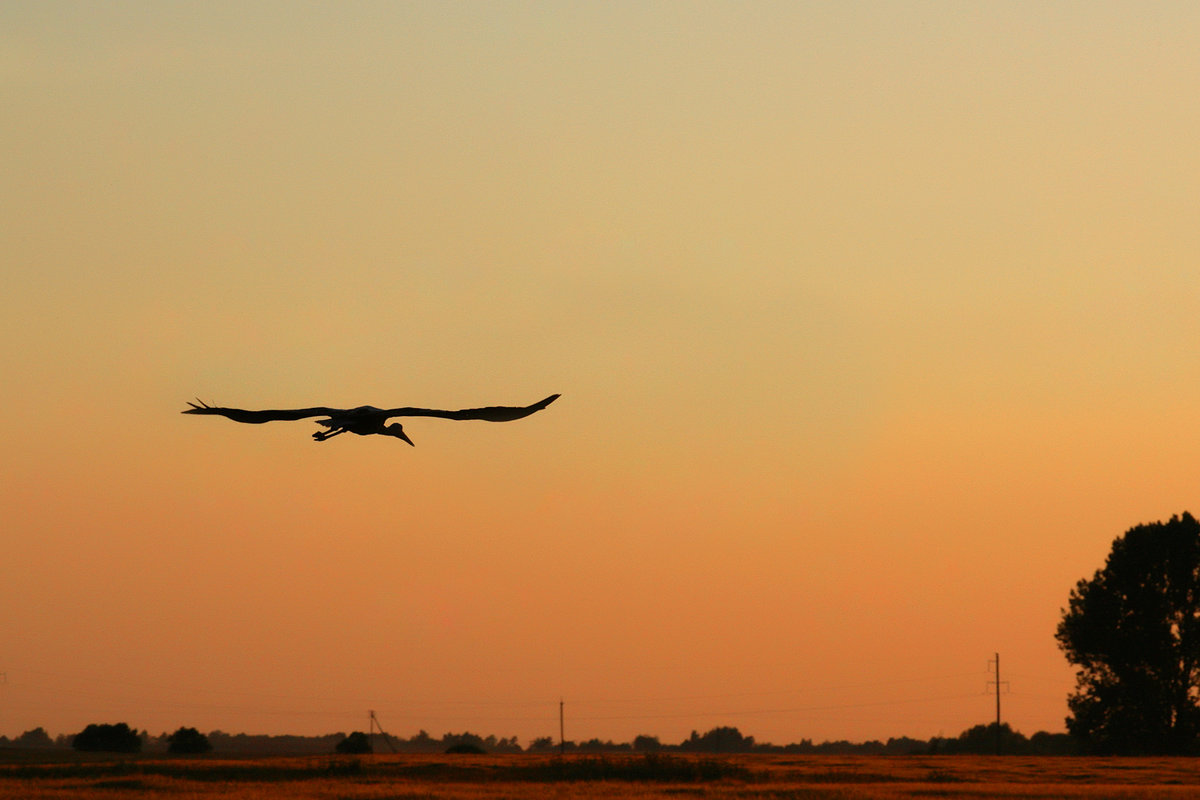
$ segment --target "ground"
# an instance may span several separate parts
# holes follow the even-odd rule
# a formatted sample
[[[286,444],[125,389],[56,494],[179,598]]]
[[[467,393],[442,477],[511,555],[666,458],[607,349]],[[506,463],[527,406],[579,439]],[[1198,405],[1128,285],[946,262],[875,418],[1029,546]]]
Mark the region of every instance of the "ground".
[[[34,755],[0,750],[0,800],[63,800],[145,798],[192,800],[235,798],[242,800],[415,800],[419,798],[448,798],[452,800],[522,800],[526,798],[626,798],[641,800],[688,798],[779,800],[901,800],[905,798],[1137,798],[1200,798],[1200,762],[1183,758],[998,757],[952,756],[623,755],[554,757],[533,755],[477,756],[447,755],[395,755],[233,759],[214,756],[183,758],[62,753]]]

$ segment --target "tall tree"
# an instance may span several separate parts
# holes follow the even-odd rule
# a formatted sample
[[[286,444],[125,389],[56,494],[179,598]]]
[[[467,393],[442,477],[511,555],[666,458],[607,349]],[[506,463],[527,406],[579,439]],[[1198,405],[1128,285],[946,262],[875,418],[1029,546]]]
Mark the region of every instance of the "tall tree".
[[[207,737],[195,728],[187,727],[181,727],[168,737],[168,752],[174,754],[192,754],[207,753],[212,750],[212,746]]]
[[[75,750],[82,751],[115,752],[140,752],[142,744],[141,738],[135,730],[129,727],[126,722],[112,724],[90,724],[81,732],[74,737],[72,745]]]
[[[1103,569],[1097,571],[1091,580],[1080,580],[1072,592],[1055,635],[1068,660],[1077,667],[1076,690],[1069,698],[1068,730],[1091,752],[1175,754],[1196,752],[1200,722],[1200,523],[1186,512],[1167,521],[1136,526],[1116,539]]]
[[[339,742],[335,748],[336,752],[342,754],[368,754],[373,753],[373,748],[368,734],[360,731],[356,731],[351,733]]]

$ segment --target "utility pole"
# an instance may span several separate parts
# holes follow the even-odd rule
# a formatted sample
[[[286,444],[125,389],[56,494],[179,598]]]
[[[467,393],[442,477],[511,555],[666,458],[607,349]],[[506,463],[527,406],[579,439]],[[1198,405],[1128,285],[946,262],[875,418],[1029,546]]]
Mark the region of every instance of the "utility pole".
[[[396,748],[391,739],[383,729],[376,716],[374,710],[369,710],[369,732],[368,737],[373,749],[373,738],[375,730],[377,729],[392,753],[397,753]]]
[[[995,676],[995,680],[988,682],[988,685],[995,685],[995,691],[996,714],[995,743],[996,754],[1000,755],[1002,750],[1001,729],[1001,702],[1000,698],[1001,690],[1001,685],[1008,686],[1009,682],[1000,680],[1000,658],[998,652],[996,652],[993,659],[989,660],[989,671],[994,671]]]
[[[560,757],[561,757],[565,754],[564,717],[564,700],[560,697]]]

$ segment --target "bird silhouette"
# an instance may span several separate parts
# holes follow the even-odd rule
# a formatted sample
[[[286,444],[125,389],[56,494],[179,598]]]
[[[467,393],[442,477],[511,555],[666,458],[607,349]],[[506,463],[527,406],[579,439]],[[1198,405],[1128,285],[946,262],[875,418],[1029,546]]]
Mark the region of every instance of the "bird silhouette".
[[[408,407],[385,409],[368,406],[345,409],[323,407],[277,410],[248,410],[211,406],[199,400],[180,413],[223,416],[238,422],[256,424],[280,420],[284,421],[323,416],[328,418],[316,420],[317,424],[325,428],[312,433],[313,440],[321,441],[346,432],[362,435],[378,434],[394,436],[414,446],[400,423],[386,423],[389,418],[402,416],[417,417],[434,417],[455,420],[478,420],[501,422],[519,419],[543,409],[561,395],[555,394],[526,407],[496,406],[457,410],[443,410]]]

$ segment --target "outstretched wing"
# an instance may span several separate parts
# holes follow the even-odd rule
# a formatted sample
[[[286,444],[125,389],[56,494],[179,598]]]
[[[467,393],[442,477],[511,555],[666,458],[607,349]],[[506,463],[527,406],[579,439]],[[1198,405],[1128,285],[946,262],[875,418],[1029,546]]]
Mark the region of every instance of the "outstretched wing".
[[[238,422],[254,424],[259,424],[271,421],[281,421],[295,420],[317,416],[336,416],[345,410],[325,407],[317,407],[302,409],[270,410],[248,410],[210,406],[198,400],[199,404],[188,402],[191,408],[180,412],[186,414],[215,415],[223,416]]]
[[[389,409],[384,412],[385,417],[410,416],[435,417],[456,420],[480,420],[496,422],[511,421],[525,417],[543,409],[559,397],[559,394],[554,394],[538,402],[525,407],[495,406],[451,411],[408,407]]]

